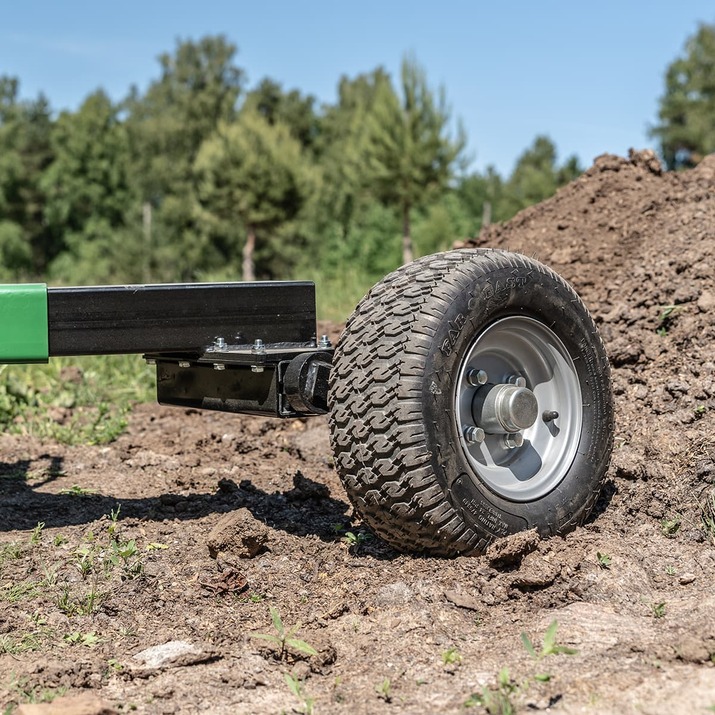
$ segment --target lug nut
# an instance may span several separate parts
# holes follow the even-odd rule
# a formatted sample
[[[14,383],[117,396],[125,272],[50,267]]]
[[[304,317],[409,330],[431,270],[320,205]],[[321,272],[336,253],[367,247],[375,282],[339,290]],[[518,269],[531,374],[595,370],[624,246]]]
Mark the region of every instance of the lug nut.
[[[520,433],[515,433],[513,434],[509,434],[504,437],[504,446],[508,449],[513,449],[521,447],[523,445],[524,441],[523,435]]]
[[[464,429],[464,437],[468,444],[475,444],[482,443],[485,438],[485,433],[483,429],[478,427],[473,426],[469,426]]]
[[[547,423],[556,420],[559,416],[558,411],[548,410],[543,412],[542,417],[543,421]]]
[[[507,383],[515,385],[518,387],[526,387],[526,380],[524,377],[517,375],[513,375],[508,378]]]
[[[488,382],[488,377],[487,373],[483,370],[475,369],[470,369],[467,374],[467,380],[469,384],[475,387],[479,387],[484,385]]]

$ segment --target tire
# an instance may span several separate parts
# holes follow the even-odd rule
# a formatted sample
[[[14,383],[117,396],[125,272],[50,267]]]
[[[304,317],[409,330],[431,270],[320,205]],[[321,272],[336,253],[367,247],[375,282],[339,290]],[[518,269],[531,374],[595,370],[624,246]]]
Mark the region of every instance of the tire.
[[[609,463],[613,437],[613,406],[608,359],[590,314],[571,287],[549,268],[524,256],[496,250],[471,249],[428,256],[393,272],[371,290],[349,319],[334,356],[329,393],[331,440],[337,470],[356,511],[370,528],[396,549],[448,556],[483,552],[494,539],[535,527],[542,536],[562,534],[584,521],[597,499]]]

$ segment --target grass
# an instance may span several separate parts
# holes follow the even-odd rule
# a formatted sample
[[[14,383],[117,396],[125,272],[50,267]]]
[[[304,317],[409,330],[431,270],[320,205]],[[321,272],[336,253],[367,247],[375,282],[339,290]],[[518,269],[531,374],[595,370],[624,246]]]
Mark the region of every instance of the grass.
[[[153,399],[153,371],[139,356],[120,355],[77,358],[53,358],[47,365],[4,365],[0,367],[0,427],[7,432],[35,436],[41,439],[51,439],[66,444],[105,444],[115,439],[125,429],[127,415],[133,404]]]

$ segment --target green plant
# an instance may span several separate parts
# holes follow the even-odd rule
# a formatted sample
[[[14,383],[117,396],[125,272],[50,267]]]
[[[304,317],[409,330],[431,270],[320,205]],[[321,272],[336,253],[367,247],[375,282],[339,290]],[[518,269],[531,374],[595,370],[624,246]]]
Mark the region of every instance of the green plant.
[[[301,681],[290,674],[284,672],[284,679],[291,692],[301,703],[301,712],[305,715],[313,715],[314,711],[314,699],[306,694]]]
[[[711,543],[715,543],[715,489],[711,489],[706,495],[700,506],[701,523],[703,528]]]
[[[99,641],[99,639],[94,632],[80,633],[82,632],[77,631],[64,635],[63,641],[70,645],[81,645],[89,647],[94,647]]]
[[[42,532],[45,526],[45,522],[38,522],[34,528],[30,537],[30,545],[34,546],[41,543]]]
[[[391,686],[391,682],[389,678],[384,678],[379,684],[374,687],[380,699],[384,700],[384,702],[389,703],[392,701]]]
[[[678,517],[671,519],[665,519],[661,521],[661,530],[664,536],[668,538],[674,538],[678,532],[681,526],[681,521]]]
[[[681,310],[680,306],[672,305],[668,305],[664,306],[661,306],[660,312],[658,318],[658,326],[656,331],[659,336],[664,337],[668,332],[672,326],[673,320]]]
[[[608,554],[597,552],[597,559],[599,567],[603,569],[609,569],[612,562],[611,558]]]
[[[649,604],[654,618],[659,619],[663,618],[666,614],[666,602],[654,602]]]
[[[451,647],[444,651],[443,651],[441,655],[442,661],[444,665],[459,665],[462,661],[462,656],[459,652],[455,647]]]
[[[38,685],[31,685],[30,680],[25,677],[14,679],[8,687],[12,700],[6,713],[14,710],[14,705],[21,703],[49,703],[58,697],[63,696],[67,691],[67,687],[49,688],[45,688]]]
[[[578,651],[570,647],[556,644],[556,634],[558,627],[558,620],[553,620],[545,632],[543,643],[540,652],[537,652],[532,642],[526,633],[522,631],[521,638],[522,642],[527,651],[535,660],[540,661],[549,656],[554,655],[576,655]]]
[[[95,495],[97,493],[95,491],[87,488],[84,488],[79,485],[75,484],[68,488],[61,489],[58,494],[71,496],[76,497],[87,497]]]
[[[253,634],[254,638],[265,640],[277,646],[279,650],[279,659],[283,660],[287,653],[288,647],[309,656],[317,655],[317,651],[305,641],[295,637],[295,635],[300,626],[297,625],[290,629],[286,629],[278,612],[274,607],[269,606],[269,611],[276,634],[269,634],[259,633]]]
[[[350,531],[345,533],[341,540],[343,543],[347,544],[348,548],[354,555],[358,554],[364,544],[372,538],[372,535],[364,532],[355,533]]]
[[[511,678],[507,667],[501,669],[497,677],[496,689],[491,689],[486,686],[482,686],[481,692],[472,694],[463,705],[467,707],[480,706],[484,708],[489,715],[514,715],[517,711],[513,699],[522,689]]]
[[[674,566],[669,564],[665,566],[665,570],[666,574],[670,576],[673,576],[677,574],[677,572]]]

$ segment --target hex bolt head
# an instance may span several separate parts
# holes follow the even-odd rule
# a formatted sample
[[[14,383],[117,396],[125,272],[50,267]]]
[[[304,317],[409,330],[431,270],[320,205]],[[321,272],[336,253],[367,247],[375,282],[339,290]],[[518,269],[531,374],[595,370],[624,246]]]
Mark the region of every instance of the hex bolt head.
[[[485,438],[485,433],[483,429],[478,427],[473,426],[469,426],[464,429],[464,437],[468,444],[475,444],[482,443]]]
[[[219,363],[214,363],[213,365],[213,369],[217,371],[222,371],[226,369],[226,368],[225,364]]]
[[[327,335],[322,335],[319,342],[318,346],[322,349],[328,349],[332,347],[332,343]]]
[[[214,347],[218,350],[223,350],[226,346],[226,342],[224,338],[219,336],[220,337],[216,337],[214,343]]]
[[[471,385],[475,387],[479,387],[485,385],[488,381],[488,374],[484,370],[476,369],[470,369],[467,374],[467,382]]]
[[[508,383],[515,385],[518,387],[526,387],[526,379],[519,375],[513,375],[508,378]]]
[[[512,434],[505,435],[504,440],[504,446],[508,449],[513,449],[521,447],[523,445],[524,441],[523,435],[520,433],[514,433]]]
[[[253,352],[263,352],[265,349],[264,343],[262,339],[257,338],[255,340],[252,348]]]

